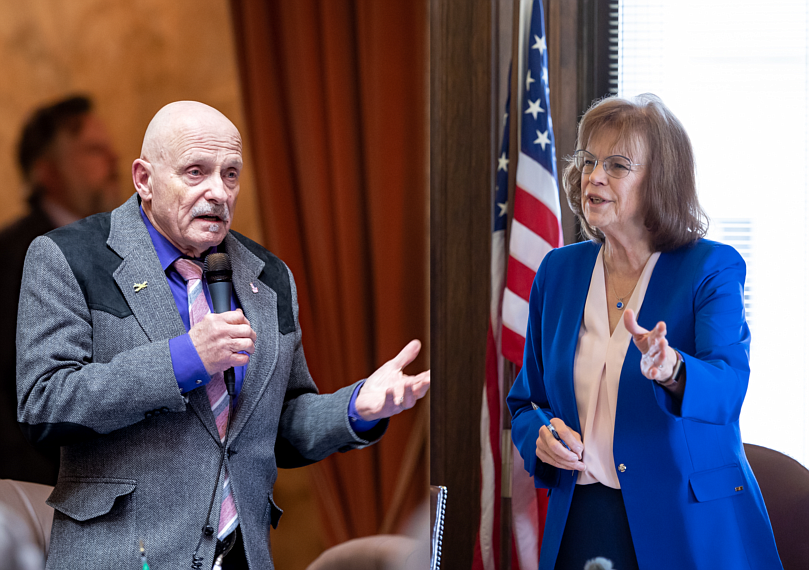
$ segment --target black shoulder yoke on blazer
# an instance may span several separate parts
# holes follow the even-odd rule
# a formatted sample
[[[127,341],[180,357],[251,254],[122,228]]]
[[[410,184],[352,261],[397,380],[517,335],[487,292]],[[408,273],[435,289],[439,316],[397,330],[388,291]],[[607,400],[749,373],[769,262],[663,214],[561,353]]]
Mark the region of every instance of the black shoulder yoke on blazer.
[[[53,240],[62,252],[72,270],[86,300],[89,309],[107,312],[119,318],[124,318],[133,314],[113,277],[114,273],[123,259],[107,246],[110,229],[111,216],[109,212],[97,214],[52,231],[45,235]]]
[[[258,279],[276,292],[277,298],[277,308],[280,334],[287,334],[295,330],[294,316],[292,306],[292,296],[288,270],[286,266],[279,258],[257,243],[237,232],[231,231],[232,235],[253,254],[264,262],[264,267]]]
[[[59,247],[76,277],[89,309],[107,312],[119,318],[130,316],[132,312],[113,277],[114,273],[123,259],[107,246],[110,229],[110,212],[105,212],[81,220],[77,222],[52,231],[47,234]],[[255,242],[236,232],[230,233],[253,254],[264,262],[264,267],[258,279],[276,292],[279,332],[285,334],[295,331],[290,280],[285,264],[277,257]]]

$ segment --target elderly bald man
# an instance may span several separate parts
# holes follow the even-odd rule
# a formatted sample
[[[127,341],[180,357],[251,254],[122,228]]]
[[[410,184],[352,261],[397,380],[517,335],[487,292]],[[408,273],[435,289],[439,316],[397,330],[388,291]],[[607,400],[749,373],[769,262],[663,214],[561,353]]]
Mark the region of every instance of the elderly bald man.
[[[151,568],[209,568],[224,555],[224,568],[273,568],[268,545],[268,525],[276,525],[281,514],[271,497],[278,467],[294,467],[317,461],[334,452],[364,447],[382,436],[390,416],[412,406],[429,389],[429,371],[410,377],[401,371],[418,353],[420,344],[415,340],[368,378],[331,394],[319,395],[304,360],[294,279],[284,263],[260,246],[230,229],[242,167],[242,143],[238,130],[223,114],[199,102],[177,102],[160,109],[147,128],[141,155],[131,167],[136,193],[120,208],[79,221],[34,240],[27,255],[20,304],[18,331],[18,419],[32,441],[60,445],[62,461],[58,482],[48,503],[56,509],[47,568],[102,569],[136,567],[143,547]],[[227,252],[233,271],[230,311],[212,315],[209,292],[200,267],[207,255]],[[234,369],[233,403],[227,393],[222,374]]]

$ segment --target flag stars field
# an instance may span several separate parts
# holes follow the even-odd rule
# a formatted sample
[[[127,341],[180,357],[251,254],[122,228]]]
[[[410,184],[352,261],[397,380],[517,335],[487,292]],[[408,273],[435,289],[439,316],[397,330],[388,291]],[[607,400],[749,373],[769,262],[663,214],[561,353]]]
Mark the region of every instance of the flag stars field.
[[[508,165],[509,161],[505,153],[503,153],[498,159],[498,171],[503,170],[503,171],[507,171],[508,169]]]
[[[545,145],[552,143],[548,135],[548,130],[541,133],[539,130],[536,130],[537,138],[534,142],[534,144],[540,144],[543,151],[545,150]]]
[[[538,113],[543,113],[546,111],[540,107],[541,101],[542,100],[538,99],[532,102],[529,98],[528,103],[528,109],[524,112],[527,114],[531,114],[536,121]]]
[[[534,34],[535,42],[531,49],[535,49],[539,50],[541,55],[545,53],[546,47],[546,41],[544,36],[540,37]]]

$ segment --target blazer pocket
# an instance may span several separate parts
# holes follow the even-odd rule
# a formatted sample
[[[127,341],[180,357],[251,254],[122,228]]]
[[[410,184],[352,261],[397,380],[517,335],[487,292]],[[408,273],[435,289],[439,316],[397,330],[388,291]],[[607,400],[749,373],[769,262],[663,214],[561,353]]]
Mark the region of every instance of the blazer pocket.
[[[740,467],[736,463],[718,468],[694,473],[689,478],[691,488],[697,500],[703,502],[743,494],[746,490],[746,481]]]
[[[118,498],[131,494],[136,489],[136,481],[127,479],[89,478],[70,478],[60,480],[46,502],[56,510],[77,521],[86,521],[109,513]]]
[[[98,560],[103,560],[105,568],[129,568],[137,557],[136,506],[136,481],[127,479],[91,478],[60,478],[55,488],[46,503],[55,509],[49,553],[46,567],[48,570],[87,567],[87,548],[76,548],[76,544],[91,545],[93,555]]]
[[[274,502],[271,492],[268,496],[267,514],[265,516],[265,520],[268,520],[274,529],[277,529],[278,523],[283,513],[283,512]]]

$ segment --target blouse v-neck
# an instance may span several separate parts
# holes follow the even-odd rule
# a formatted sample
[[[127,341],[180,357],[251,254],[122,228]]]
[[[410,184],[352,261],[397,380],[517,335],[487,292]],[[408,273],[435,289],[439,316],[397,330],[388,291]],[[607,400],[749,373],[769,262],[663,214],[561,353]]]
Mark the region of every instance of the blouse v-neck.
[[[602,246],[597,257],[592,274],[574,360],[574,386],[584,446],[583,460],[588,470],[579,473],[577,484],[590,484],[598,482],[615,489],[620,488],[612,452],[616,405],[621,372],[631,337],[621,318],[611,335],[609,328],[609,318]],[[660,253],[656,252],[651,255],[624,310],[632,309],[637,315],[642,305],[649,282]]]

